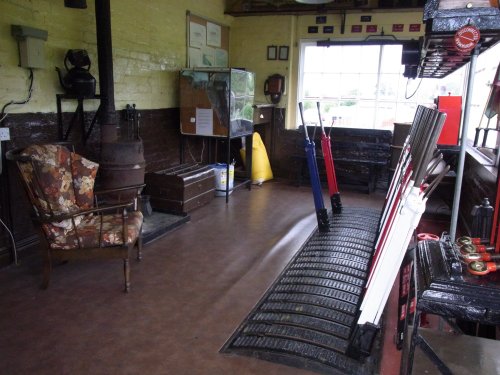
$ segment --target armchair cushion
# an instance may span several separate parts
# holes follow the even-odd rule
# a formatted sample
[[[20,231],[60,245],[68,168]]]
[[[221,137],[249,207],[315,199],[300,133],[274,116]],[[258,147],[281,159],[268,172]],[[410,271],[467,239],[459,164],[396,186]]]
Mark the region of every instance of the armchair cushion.
[[[99,165],[75,153],[71,153],[71,171],[74,187],[75,202],[80,208],[85,209],[92,208],[94,204],[94,192],[93,194],[95,180]]]
[[[22,163],[21,168],[21,172],[24,178],[27,182],[33,195],[33,203],[38,212],[46,215],[72,213],[78,211],[73,188],[71,171],[69,163],[69,151],[64,147],[52,145],[33,145],[25,149],[22,154],[31,157],[32,163]]]
[[[52,215],[69,214],[77,212],[81,209],[87,209],[93,207],[94,196],[93,191],[96,176],[99,165],[75,153],[71,152],[65,147],[57,145],[31,145],[23,151],[23,155],[31,157],[32,163],[22,163],[21,171],[31,190],[34,194],[33,204],[39,213],[46,216]],[[61,228],[67,231],[73,228],[73,220],[67,219],[57,222],[52,222],[53,226]],[[77,215],[75,219],[75,225],[79,225],[83,217]],[[32,180],[38,179],[38,183]]]
[[[105,215],[86,215],[80,223],[76,224],[76,231],[74,228],[66,229],[53,225],[53,223],[42,225],[45,234],[52,249],[63,249],[67,250],[80,248],[105,247],[110,246],[123,245],[123,218],[122,214],[109,214]],[[134,243],[140,234],[143,218],[142,213],[138,211],[129,212],[125,220],[127,227],[127,231],[126,238],[127,244]]]

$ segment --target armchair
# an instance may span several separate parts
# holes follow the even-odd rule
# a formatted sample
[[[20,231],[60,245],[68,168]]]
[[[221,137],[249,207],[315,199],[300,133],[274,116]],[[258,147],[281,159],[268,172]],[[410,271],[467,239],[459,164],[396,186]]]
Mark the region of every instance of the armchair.
[[[32,219],[39,233],[42,246],[43,262],[43,275],[42,288],[48,288],[53,260],[102,259],[118,258],[124,260],[125,292],[130,290],[130,269],[129,260],[132,249],[137,247],[137,260],[141,259],[142,248],[141,233],[143,218],[142,214],[138,209],[138,197],[144,185],[138,185],[99,192],[94,191],[94,183],[98,168],[98,164],[84,158],[62,145],[54,144],[28,146],[24,149],[11,150],[6,154],[7,159],[16,162],[24,186],[33,209]]]

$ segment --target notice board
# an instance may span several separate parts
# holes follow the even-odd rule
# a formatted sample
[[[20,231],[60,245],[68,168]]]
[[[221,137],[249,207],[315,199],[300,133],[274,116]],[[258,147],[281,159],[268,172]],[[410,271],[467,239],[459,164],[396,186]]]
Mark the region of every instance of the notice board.
[[[187,10],[187,64],[189,68],[209,68],[228,67],[229,63],[229,27],[193,14]]]

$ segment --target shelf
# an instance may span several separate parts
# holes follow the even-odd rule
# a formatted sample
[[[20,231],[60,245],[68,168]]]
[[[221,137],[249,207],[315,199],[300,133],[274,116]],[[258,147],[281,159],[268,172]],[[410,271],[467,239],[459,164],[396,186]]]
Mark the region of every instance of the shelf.
[[[451,42],[455,33],[432,33],[424,37],[422,46],[423,56],[420,63],[418,76],[424,78],[442,78],[457,70],[469,62],[471,57],[471,52],[467,53],[461,53],[453,49]],[[482,31],[481,36],[482,40],[479,46],[479,54],[487,50],[500,40],[500,35],[492,33],[483,33]]]
[[[85,123],[84,100],[100,100],[102,95],[82,96],[67,94],[56,94],[57,108],[58,132],[59,141],[67,141],[75,123],[79,122],[81,130],[83,143],[85,144],[93,130],[98,117],[99,109],[95,113],[87,130]],[[77,106],[68,126],[64,130],[64,125],[62,111],[62,100],[77,100]]]
[[[456,32],[464,26],[471,25],[478,29],[480,33],[480,39],[477,48],[479,54],[496,44],[500,39],[500,10],[496,7],[484,7],[476,6],[468,7],[468,4],[459,1],[454,3],[447,0],[431,0],[426,3],[424,11],[425,35],[420,40],[420,59],[417,76],[424,78],[442,78],[452,73],[469,62],[474,49],[468,52],[461,52],[454,47],[454,39]]]

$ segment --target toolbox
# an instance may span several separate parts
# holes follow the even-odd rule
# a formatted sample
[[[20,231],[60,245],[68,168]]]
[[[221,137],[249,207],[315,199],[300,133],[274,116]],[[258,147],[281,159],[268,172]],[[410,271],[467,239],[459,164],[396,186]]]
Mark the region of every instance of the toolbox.
[[[168,212],[183,214],[191,211],[210,202],[213,198],[215,194],[215,176],[213,167],[207,165],[191,164],[183,164],[169,169],[153,172],[149,172],[145,174],[146,194],[150,195],[150,203],[154,210]]]

